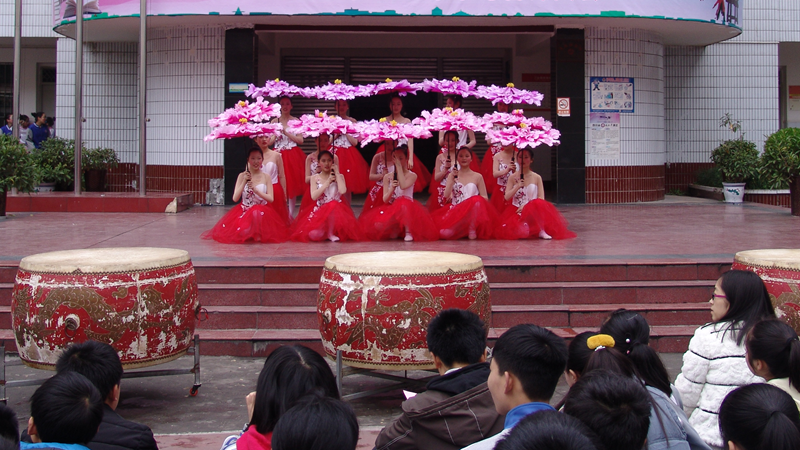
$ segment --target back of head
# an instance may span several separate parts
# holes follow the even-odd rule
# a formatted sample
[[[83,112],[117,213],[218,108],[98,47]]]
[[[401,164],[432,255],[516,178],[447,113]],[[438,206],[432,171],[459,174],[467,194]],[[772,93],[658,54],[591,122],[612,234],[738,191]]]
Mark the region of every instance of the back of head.
[[[748,334],[746,346],[748,359],[751,363],[755,360],[763,360],[770,372],[775,378],[788,378],[791,385],[797,389],[800,385],[800,340],[794,329],[786,323],[776,319],[768,319],[756,323]]]
[[[265,434],[272,431],[283,413],[293,406],[295,402],[305,395],[315,390],[320,390],[324,396],[338,399],[339,395],[334,375],[322,356],[307,347],[297,345],[280,347],[270,354],[266,360],[258,379],[254,411],[250,424],[255,425],[258,433]]]
[[[650,328],[644,317],[635,312],[620,308],[612,313],[601,326],[600,332],[612,336],[615,341],[615,348],[630,358],[638,374],[645,383],[660,390],[669,396],[672,392],[668,372],[657,352],[649,346]]]
[[[564,412],[578,419],[598,434],[605,447],[621,450],[641,450],[645,442],[650,424],[650,404],[648,392],[640,382],[633,378],[602,370],[585,373],[568,392],[564,407]]]
[[[527,397],[532,400],[549,401],[553,394],[560,377],[566,366],[568,350],[564,340],[545,328],[530,324],[520,324],[509,329],[497,340],[493,350],[493,359],[500,372],[510,372],[518,378]]]
[[[734,333],[737,344],[741,345],[746,335],[755,323],[763,319],[776,317],[766,286],[758,275],[751,271],[739,270],[731,270],[720,276],[720,287],[725,294],[729,307],[728,312],[718,321],[731,323],[728,330]]]
[[[44,442],[50,442],[66,444],[86,444],[94,437],[103,418],[103,400],[97,389],[86,377],[74,372],[67,371],[57,374],[46,381],[35,391],[31,398],[31,416],[36,427],[38,437]]]
[[[790,395],[777,387],[765,384],[754,384],[741,387],[733,391],[723,400],[719,414],[719,427],[724,442],[732,441],[743,450],[796,450],[800,448],[800,415],[796,403]]]
[[[568,347],[568,356],[566,370],[570,370],[579,375],[583,372],[587,363],[593,352],[593,350],[589,349],[586,341],[597,333],[590,332],[584,332],[575,336],[571,341]]]
[[[19,425],[15,412],[4,403],[0,403],[0,437],[14,443],[19,444]]]
[[[103,400],[107,399],[114,387],[120,383],[123,373],[123,368],[118,353],[108,344],[95,341],[85,341],[87,342],[72,345],[63,351],[56,363],[56,371],[60,373],[70,371],[78,373],[90,380],[98,390]]]
[[[301,399],[281,417],[275,427],[271,442],[273,450],[355,450],[358,440],[359,430],[356,416],[352,408],[346,402],[314,393]]]
[[[573,417],[554,411],[541,411],[524,418],[513,427],[510,433],[495,446],[495,450],[594,450],[598,448],[599,438],[581,422]]]
[[[461,309],[453,308],[439,312],[430,322],[427,329],[427,343],[429,351],[442,360],[445,366],[452,367],[454,363],[469,364],[474,364],[480,361],[486,347],[486,331],[484,322],[474,313]]]

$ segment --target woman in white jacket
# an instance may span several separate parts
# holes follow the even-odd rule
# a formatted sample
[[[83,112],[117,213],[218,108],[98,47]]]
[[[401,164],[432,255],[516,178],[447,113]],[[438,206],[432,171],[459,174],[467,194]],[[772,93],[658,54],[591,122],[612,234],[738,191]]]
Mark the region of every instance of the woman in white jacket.
[[[716,283],[714,292],[710,301],[712,322],[697,329],[689,344],[689,349],[684,355],[681,373],[676,378],[675,385],[682,398],[685,411],[691,424],[705,442],[714,447],[722,448],[724,444],[719,432],[718,417],[720,405],[728,393],[740,386],[764,381],[751,373],[746,363],[745,337],[754,324],[762,319],[776,317],[764,283],[754,272],[733,270],[724,274]]]

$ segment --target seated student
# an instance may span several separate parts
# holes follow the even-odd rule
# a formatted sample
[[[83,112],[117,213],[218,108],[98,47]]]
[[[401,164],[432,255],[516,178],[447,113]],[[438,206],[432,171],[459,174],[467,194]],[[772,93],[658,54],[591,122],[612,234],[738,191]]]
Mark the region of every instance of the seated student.
[[[648,392],[640,381],[634,378],[603,370],[594,370],[583,374],[571,388],[565,401],[564,412],[580,420],[598,435],[606,448],[618,450],[641,450],[645,444],[650,424],[651,408]]]
[[[402,403],[403,414],[379,433],[375,445],[378,450],[419,449],[459,449],[500,432],[503,428],[503,417],[497,412],[486,383],[490,371],[489,364],[485,362],[487,332],[484,324],[475,313],[455,308],[442,311],[430,321],[427,332],[428,347],[440,376],[434,378],[427,384],[427,390]]]
[[[505,414],[504,430],[500,433],[471,445],[465,449],[474,450],[492,449],[523,417],[542,411],[555,410],[549,404],[560,377],[566,366],[567,354],[567,347],[564,340],[545,328],[530,324],[521,324],[508,329],[496,342],[491,363],[491,370],[487,383],[498,414]]]
[[[795,402],[789,394],[777,387],[766,384],[752,384],[738,388],[726,396],[721,405],[719,413],[719,428],[726,450],[796,450],[800,448],[800,413]]]
[[[581,422],[573,417],[553,411],[543,411],[539,413],[530,415],[521,420],[511,431],[507,436],[496,445],[495,450],[593,450],[604,448],[599,445],[599,438]]]
[[[33,394],[30,401],[31,416],[26,429],[33,443],[20,442],[20,450],[38,449],[89,450],[86,446],[94,437],[103,419],[103,400],[98,390],[86,377],[74,372],[66,371],[55,375],[43,383]]]
[[[17,416],[14,411],[3,403],[0,403],[0,450],[15,448],[19,448],[19,428]]]
[[[302,398],[278,420],[273,433],[272,446],[273,450],[356,450],[359,434],[359,429],[355,413],[348,403],[326,396],[321,392],[315,392]]]
[[[778,387],[790,394],[800,408],[800,365],[800,339],[792,327],[783,321],[776,319],[767,319],[755,324],[746,339],[746,354],[748,365],[752,373],[763,378],[770,384]]]

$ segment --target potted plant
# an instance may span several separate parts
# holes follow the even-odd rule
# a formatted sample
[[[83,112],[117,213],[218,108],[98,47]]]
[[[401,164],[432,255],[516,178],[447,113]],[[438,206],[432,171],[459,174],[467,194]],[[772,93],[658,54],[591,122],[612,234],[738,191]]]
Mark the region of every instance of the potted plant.
[[[24,146],[20,144],[19,140],[7,135],[0,135],[0,217],[6,216],[6,207],[7,193],[9,189],[15,188],[23,192],[30,192],[34,190],[37,182],[37,171],[33,159]]]
[[[767,177],[771,178],[782,187],[788,184],[790,192],[792,215],[800,216],[800,128],[786,128],[776,132],[769,136],[765,143],[762,164]]]
[[[47,184],[51,183],[57,190],[71,190],[74,182],[74,140],[68,140],[56,137],[43,141],[40,149],[34,149],[32,155],[37,166],[42,184],[39,192],[48,190]]]
[[[82,166],[85,178],[85,187],[87,191],[100,192],[105,191],[107,174],[108,169],[116,168],[119,163],[118,157],[113,149],[107,148],[98,148],[100,147],[87,150],[82,153]]]
[[[744,132],[740,133],[741,129],[741,122],[732,118],[729,114],[725,114],[720,120],[720,126],[739,134],[738,138],[724,141],[712,152],[711,159],[719,169],[723,179],[723,191],[726,202],[739,203],[743,202],[746,181],[756,175],[759,163],[759,154],[755,144],[750,141],[744,140]]]

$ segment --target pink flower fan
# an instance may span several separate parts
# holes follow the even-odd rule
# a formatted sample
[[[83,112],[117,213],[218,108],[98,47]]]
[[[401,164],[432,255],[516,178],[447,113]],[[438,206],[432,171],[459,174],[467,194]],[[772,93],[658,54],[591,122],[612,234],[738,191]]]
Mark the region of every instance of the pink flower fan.
[[[346,120],[334,115],[328,115],[327,111],[321,112],[316,110],[314,115],[308,114],[303,115],[297,120],[288,121],[287,131],[294,134],[300,134],[306,137],[317,137],[322,134],[356,134],[356,126],[353,122]]]
[[[525,116],[522,110],[518,109],[513,111],[510,113],[495,112],[491,114],[486,114],[483,116],[484,120],[492,124],[496,124],[508,126],[519,126],[519,124],[525,122],[532,126],[534,119],[530,119]]]
[[[285,96],[293,97],[294,96],[309,97],[309,92],[308,88],[297,87],[279,79],[274,80],[268,80],[263,87],[257,87],[252,84],[250,84],[245,94],[249,97],[266,97],[279,98]]]
[[[274,124],[270,124],[269,119],[280,116],[280,105],[263,101],[259,96],[255,102],[243,101],[238,102],[233,108],[226,109],[222,114],[208,121],[209,126],[216,129],[204,139],[209,140],[220,138],[227,138],[266,135],[273,134]],[[277,129],[280,133],[280,124],[277,124]]]
[[[411,83],[405,79],[398,81],[394,81],[389,78],[387,78],[385,82],[374,85],[373,90],[371,95],[377,94],[379,95],[383,94],[398,93],[399,96],[405,96],[410,93],[415,95],[418,90],[422,89],[422,83]]]
[[[361,140],[362,146],[368,143],[387,140],[410,139],[414,138],[421,139],[431,138],[432,134],[429,130],[419,125],[411,123],[402,124],[395,121],[387,121],[383,118],[379,120],[372,120],[356,124],[356,128]]]
[[[466,82],[457,77],[453,77],[452,80],[443,80],[435,79],[431,80],[425,79],[422,83],[422,88],[424,92],[437,92],[446,95],[459,95],[463,97],[476,95],[476,81],[474,80],[469,83]]]
[[[475,95],[476,97],[490,100],[494,106],[500,102],[508,104],[516,104],[518,103],[533,104],[540,106],[544,96],[540,92],[520,89],[515,88],[513,83],[509,83],[504,87],[499,87],[494,85],[488,86],[479,86]]]
[[[204,139],[204,141],[209,141],[217,139],[228,139],[240,137],[247,137],[268,136],[272,135],[279,136],[282,130],[282,125],[279,123],[264,123],[245,122],[237,124],[226,124],[216,128],[207,136]]]
[[[333,83],[329,83],[325,85],[312,88],[309,90],[313,93],[311,96],[321,99],[334,101],[339,100],[351,100],[358,96],[366,96],[363,87],[359,86],[348,85],[337,79]]]
[[[421,113],[422,117],[417,118],[412,122],[432,131],[454,131],[471,130],[475,132],[485,132],[491,128],[492,123],[486,121],[470,112],[458,109],[447,108],[435,109],[431,112],[425,111]]]
[[[545,129],[538,127],[529,126],[528,124],[523,122],[519,127],[514,126],[505,128],[498,130],[491,130],[486,133],[486,137],[493,142],[499,142],[504,146],[509,145],[513,145],[519,148],[529,147],[533,148],[541,144],[545,144],[551,146],[555,144],[559,144],[560,132],[556,129],[551,128]]]

